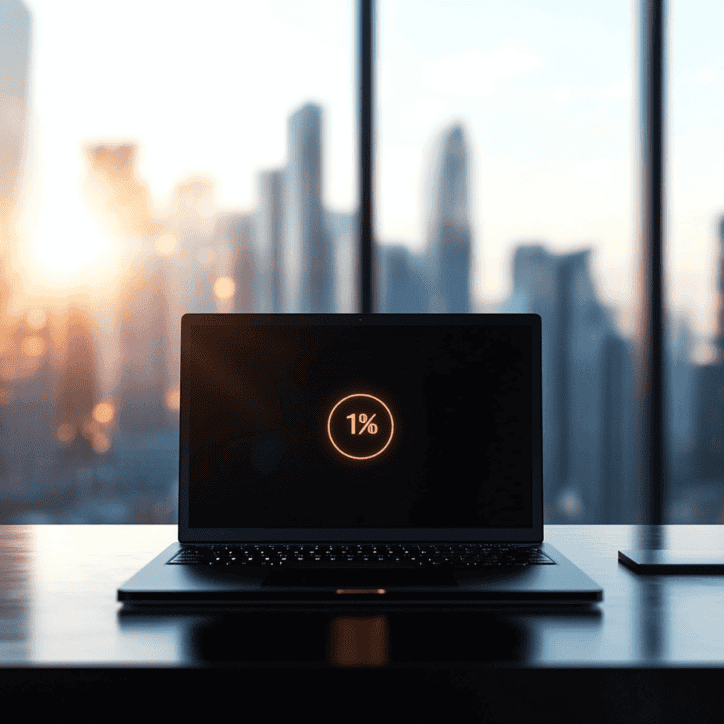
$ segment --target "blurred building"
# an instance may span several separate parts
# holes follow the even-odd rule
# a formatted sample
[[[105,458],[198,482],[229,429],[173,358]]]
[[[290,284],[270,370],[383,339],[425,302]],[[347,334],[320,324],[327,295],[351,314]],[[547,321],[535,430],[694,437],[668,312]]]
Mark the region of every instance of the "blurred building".
[[[385,313],[425,313],[429,308],[429,291],[425,281],[423,260],[404,246],[400,245],[377,245],[379,297],[379,310]]]
[[[166,220],[165,235],[174,250],[168,256],[171,267],[171,286],[174,291],[173,316],[174,328],[177,320],[180,326],[180,316],[185,313],[206,313],[216,311],[213,289],[219,254],[215,242],[216,218],[214,203],[214,187],[212,182],[204,178],[193,178],[178,184],[174,193],[174,207],[170,217]]]
[[[160,242],[170,235],[162,235],[165,226],[153,215],[148,187],[138,178],[136,170],[137,147],[132,143],[114,145],[102,144],[88,148],[90,164],[90,192],[96,198],[100,211],[114,226],[119,237],[125,240],[126,253],[121,262],[122,272],[116,301],[119,324],[119,375],[116,392],[120,430],[147,433],[166,426],[168,422],[167,396],[171,388],[169,351],[173,345],[169,332],[172,309],[170,297],[170,264],[166,248]],[[186,290],[186,286],[175,287]]]
[[[170,422],[167,395],[172,386],[169,376],[169,339],[168,276],[164,261],[150,251],[136,257],[132,270],[128,272],[121,286],[121,296],[119,300],[120,342],[120,380],[115,397],[118,405],[118,421],[122,430],[145,435],[167,427]]]
[[[7,229],[11,217],[16,209],[18,184],[25,148],[27,124],[27,97],[30,45],[31,17],[25,3],[20,0],[0,0],[0,118],[4,119],[0,126],[0,219],[3,229]]]
[[[631,344],[615,333],[607,333],[600,350],[599,384],[600,396],[600,416],[601,422],[599,443],[600,477],[600,494],[598,498],[598,509],[587,516],[589,520],[602,523],[619,524],[636,522],[634,508],[635,452],[632,446],[632,434],[635,422],[632,401],[633,381],[632,376],[633,364]]]
[[[340,313],[354,313],[359,311],[360,304],[357,298],[357,291],[359,270],[357,241],[358,235],[358,216],[356,212],[350,213],[327,210],[325,216],[327,224],[327,233],[332,247],[334,287],[335,291],[334,306],[332,311]]]
[[[253,214],[236,213],[220,216],[217,223],[217,237],[220,248],[228,249],[230,266],[229,277],[233,283],[230,289],[233,295],[227,299],[230,303],[226,309],[220,307],[218,311],[233,311],[239,313],[258,312],[269,295],[264,283],[265,279],[259,273],[258,265],[257,226]],[[223,296],[224,290],[217,289]]]
[[[0,224],[0,364],[5,370],[0,376],[0,434],[3,443],[12,432],[13,424],[7,417],[15,412],[8,407],[15,393],[19,351],[16,338],[17,324],[8,319],[8,306],[11,291],[10,284],[12,257],[17,245],[15,222],[17,216],[20,186],[26,143],[28,107],[27,97],[29,72],[31,29],[31,16],[24,2],[20,0],[0,0]],[[4,449],[0,456],[0,476],[7,478],[8,468]],[[7,447],[0,443],[1,448]]]
[[[695,373],[694,394],[694,409],[695,427],[694,431],[693,472],[697,479],[724,482],[724,217],[718,223],[719,265],[717,280],[717,324],[714,339],[714,359],[708,364],[699,366]]]
[[[322,204],[322,108],[313,104],[306,104],[290,116],[288,123],[288,159],[285,177],[285,202],[286,240],[282,262],[284,270],[284,311],[320,313],[333,312],[335,293],[333,271],[334,261],[326,226]]]
[[[25,317],[7,324],[5,331],[10,333],[13,342],[5,347],[0,363],[3,380],[1,404],[6,418],[0,437],[1,460],[0,473],[0,497],[6,502],[24,503],[41,500],[49,501],[63,492],[63,484],[58,469],[60,443],[55,433],[58,428],[58,399],[61,355],[50,332],[50,321],[43,313],[39,322],[37,317],[31,325]],[[7,522],[4,510],[1,518]]]
[[[152,237],[160,233],[161,225],[153,216],[148,188],[136,175],[136,164],[137,148],[135,144],[125,143],[117,145],[104,144],[92,146],[88,149],[90,168],[89,190],[105,219],[111,222],[117,234],[122,237]]]
[[[430,280],[430,312],[467,313],[471,311],[471,229],[468,202],[469,173],[468,168],[468,151],[463,128],[458,124],[443,132],[438,144],[438,153],[435,161],[430,203],[431,209],[428,222],[426,255]]]
[[[171,387],[179,385],[181,316],[186,313],[205,313],[217,311],[213,289],[219,258],[214,237],[216,226],[213,182],[201,177],[188,179],[176,185],[173,195],[172,208],[164,222],[161,234],[155,238],[157,256],[163,259],[168,276],[169,368]]]
[[[77,467],[87,463],[96,456],[94,448],[108,450],[103,440],[97,437],[98,430],[92,413],[100,398],[95,338],[89,313],[74,307],[69,312],[66,325],[65,346],[57,398],[57,435],[61,448],[60,458],[62,467],[67,468]]]
[[[692,361],[694,346],[694,335],[686,317],[675,317],[672,313],[669,317],[666,339],[667,347],[666,368],[667,388],[665,416],[668,422],[668,434],[669,442],[667,446],[669,473],[669,497],[679,496],[691,484],[696,418],[694,407],[695,397],[696,368]]]
[[[634,427],[630,351],[616,329],[609,313],[598,300],[591,280],[588,250],[562,255],[551,253],[540,245],[518,246],[513,260],[513,294],[500,311],[538,313],[542,319],[544,496],[548,519],[583,522],[602,522],[632,510],[635,473]]]
[[[261,287],[266,292],[260,300],[258,311],[278,313],[284,311],[282,299],[282,286],[284,231],[284,173],[278,169],[260,173],[258,178],[260,203],[257,220],[258,248],[259,252],[258,269]]]
[[[24,2],[20,0],[0,0],[0,120],[0,211],[0,320],[7,314],[11,286],[17,283],[16,275],[12,271],[12,261],[17,245],[15,221],[17,217],[23,164],[26,146],[28,107],[27,101],[31,37],[31,16]]]

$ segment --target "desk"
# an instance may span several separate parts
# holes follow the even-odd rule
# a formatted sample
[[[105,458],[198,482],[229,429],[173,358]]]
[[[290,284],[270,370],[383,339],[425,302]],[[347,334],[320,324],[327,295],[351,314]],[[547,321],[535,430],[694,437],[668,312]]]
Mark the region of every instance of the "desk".
[[[118,687],[130,687],[134,698],[144,685],[157,697],[161,690],[167,715],[169,683],[185,703],[191,689],[230,691],[243,706],[260,699],[278,712],[279,707],[319,706],[335,691],[346,707],[336,713],[350,719],[356,711],[368,717],[390,707],[379,697],[392,690],[407,716],[479,718],[486,713],[494,720],[681,721],[721,720],[724,716],[724,576],[639,577],[617,562],[617,549],[636,545],[636,526],[546,526],[546,538],[604,588],[604,602],[589,613],[467,610],[427,611],[221,611],[126,613],[116,599],[116,588],[176,538],[176,526],[0,525],[0,689],[5,700],[9,693],[75,691],[81,699],[89,690],[118,694]],[[724,548],[724,526],[666,526],[666,540],[683,548]],[[123,696],[113,699],[113,708],[131,703]],[[273,699],[263,698],[269,684],[277,691]]]

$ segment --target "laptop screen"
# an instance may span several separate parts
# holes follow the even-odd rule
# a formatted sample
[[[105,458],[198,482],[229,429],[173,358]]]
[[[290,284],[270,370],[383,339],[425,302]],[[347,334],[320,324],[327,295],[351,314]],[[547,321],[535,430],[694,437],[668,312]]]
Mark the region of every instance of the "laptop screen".
[[[223,530],[264,529],[532,529],[535,485],[540,488],[540,322],[536,315],[256,315],[186,315],[182,337],[181,514],[189,528]]]

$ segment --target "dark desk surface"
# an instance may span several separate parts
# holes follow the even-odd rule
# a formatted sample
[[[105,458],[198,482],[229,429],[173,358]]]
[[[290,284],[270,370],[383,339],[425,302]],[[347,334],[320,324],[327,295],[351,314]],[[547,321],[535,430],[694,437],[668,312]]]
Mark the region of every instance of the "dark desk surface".
[[[0,665],[5,671],[60,671],[76,665],[85,670],[104,666],[117,672],[149,667],[186,671],[232,669],[248,680],[253,672],[315,671],[353,669],[363,678],[373,671],[426,671],[428,676],[414,686],[431,692],[436,675],[454,679],[456,688],[475,688],[482,679],[499,692],[507,691],[503,672],[535,672],[536,682],[553,682],[565,673],[565,689],[586,690],[583,671],[595,672],[595,691],[606,689],[605,676],[617,675],[610,683],[623,699],[627,680],[632,692],[627,719],[645,721],[633,711],[643,689],[654,691],[645,711],[660,705],[662,716],[684,700],[656,704],[687,671],[724,667],[724,576],[639,577],[618,563],[617,549],[635,546],[637,530],[634,526],[547,526],[546,538],[604,588],[604,602],[588,613],[469,610],[427,611],[220,611],[125,613],[116,599],[116,588],[176,538],[176,526],[0,525]],[[724,551],[724,526],[666,526],[666,542],[689,549],[715,548]],[[680,713],[692,716],[707,692],[699,691]],[[657,684],[645,683],[646,672],[655,672]],[[715,684],[707,707],[711,707],[720,685]],[[567,713],[559,709],[550,720]]]

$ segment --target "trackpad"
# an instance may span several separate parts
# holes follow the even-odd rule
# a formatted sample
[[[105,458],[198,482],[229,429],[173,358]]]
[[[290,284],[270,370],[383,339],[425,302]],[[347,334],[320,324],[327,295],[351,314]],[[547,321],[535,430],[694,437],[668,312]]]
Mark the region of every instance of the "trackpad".
[[[425,569],[383,570],[361,569],[293,569],[281,571],[274,571],[262,581],[264,586],[294,586],[311,587],[382,588],[448,586],[458,586],[453,573],[450,569]]]

